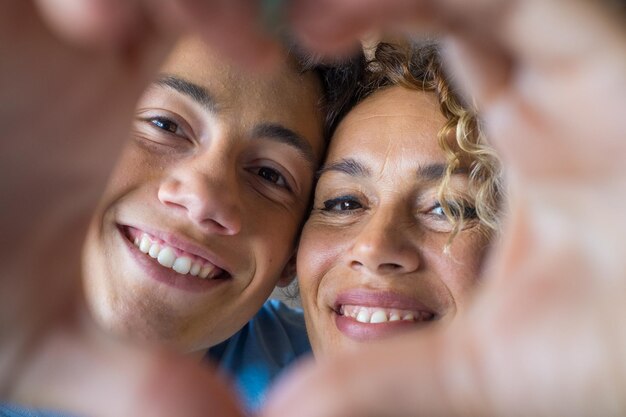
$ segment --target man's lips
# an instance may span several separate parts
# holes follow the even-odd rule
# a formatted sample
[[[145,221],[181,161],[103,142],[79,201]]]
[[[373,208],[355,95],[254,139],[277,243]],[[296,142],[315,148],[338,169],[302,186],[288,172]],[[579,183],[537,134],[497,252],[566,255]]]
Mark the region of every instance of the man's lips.
[[[204,279],[213,279],[228,278],[230,274],[214,262],[206,257],[207,251],[200,247],[185,241],[179,237],[168,234],[155,232],[149,233],[135,227],[127,226],[122,226],[121,229],[124,236],[130,242],[141,252],[162,266],[170,269],[179,274],[191,277],[198,277]],[[206,256],[197,255],[201,253]]]

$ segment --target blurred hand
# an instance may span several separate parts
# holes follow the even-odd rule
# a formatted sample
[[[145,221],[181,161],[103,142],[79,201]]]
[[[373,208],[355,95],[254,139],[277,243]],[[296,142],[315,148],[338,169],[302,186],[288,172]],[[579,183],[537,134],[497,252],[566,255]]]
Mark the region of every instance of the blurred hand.
[[[470,415],[600,415],[623,414],[625,328],[619,319],[625,316],[624,249],[625,222],[624,127],[626,50],[620,17],[589,1],[485,0],[470,3],[456,0],[293,0],[289,14],[295,32],[311,47],[327,52],[346,51],[358,35],[374,27],[443,31],[450,35],[449,59],[463,88],[475,96],[495,145],[501,149],[511,185],[511,214],[488,281],[479,296],[474,310],[452,328],[414,335],[374,346],[357,356],[332,360],[315,369],[305,365],[277,390],[266,411],[266,416],[317,416],[449,414]],[[37,1],[45,26],[31,3],[21,0],[5,0],[0,26],[0,61],[0,106],[4,136],[0,146],[0,165],[5,176],[1,183],[2,262],[0,320],[0,383],[6,398],[43,406],[59,405],[89,415],[196,415],[218,399],[224,400],[221,415],[238,415],[219,383],[205,372],[159,352],[144,355],[131,348],[104,344],[80,318],[79,253],[86,222],[128,129],[135,101],[180,29],[198,28],[218,47],[243,62],[260,62],[273,45],[259,30],[251,3],[192,0],[162,0],[157,7],[147,0],[81,0]],[[166,381],[175,368],[187,385],[154,384],[155,379]],[[119,409],[102,399],[119,398]],[[51,391],[49,380],[59,381]]]
[[[80,265],[82,241],[91,212],[98,199],[121,145],[127,138],[136,100],[174,41],[176,30],[159,26],[147,10],[135,16],[136,27],[133,36],[123,42],[100,47],[72,44],[61,40],[43,23],[32,1],[4,0],[0,19],[0,117],[2,128],[0,147],[0,166],[2,170],[0,216],[0,260],[4,270],[0,275],[0,391],[3,401],[24,402],[34,406],[72,410],[79,415],[100,416],[142,415],[161,416],[240,415],[232,394],[209,370],[170,354],[147,347],[132,348],[112,341],[99,334],[81,308]]]
[[[429,28],[447,34],[449,63],[463,90],[475,98],[493,143],[501,151],[510,186],[509,213],[501,240],[489,268],[489,275],[479,292],[473,310],[448,328],[417,333],[368,347],[358,355],[340,356],[316,365],[304,364],[276,388],[262,417],[286,416],[317,417],[448,415],[481,416],[524,415],[623,415],[626,408],[626,366],[621,356],[626,349],[626,247],[622,242],[626,232],[626,164],[626,120],[621,113],[626,106],[626,37],[623,14],[610,10],[606,2],[525,0],[487,0],[468,2],[455,0],[339,1],[303,2],[301,11],[294,9],[293,18],[300,37],[317,50],[334,52],[345,47],[368,26],[397,27],[417,33]]]
[[[334,53],[355,44],[359,36],[374,29],[401,32],[414,36],[435,32],[443,34],[449,42],[448,54],[452,70],[462,89],[476,100],[492,134],[492,138],[516,169],[523,167],[525,175],[557,175],[574,180],[573,174],[603,174],[617,166],[626,145],[620,135],[616,137],[622,102],[625,50],[624,46],[626,5],[609,0],[599,2],[554,0],[483,0],[470,2],[455,0],[316,0],[292,0],[290,11],[294,34],[304,43],[321,52]],[[551,138],[546,154],[537,152],[534,146],[547,146],[543,139],[548,134]],[[572,111],[584,115],[584,120],[571,120]],[[588,138],[608,135],[600,142]],[[596,163],[588,161],[590,149]],[[613,156],[612,163],[607,164],[607,156]],[[578,143],[575,148],[568,145],[572,142]]]
[[[245,66],[264,66],[272,63],[279,51],[279,47],[260,19],[260,2],[251,2],[246,0],[56,0],[34,0],[44,21],[56,34],[69,43],[98,48],[116,48],[135,41],[146,29],[145,25],[150,24],[162,31],[176,32],[181,30],[199,32],[221,54]],[[151,19],[146,23],[146,16]]]

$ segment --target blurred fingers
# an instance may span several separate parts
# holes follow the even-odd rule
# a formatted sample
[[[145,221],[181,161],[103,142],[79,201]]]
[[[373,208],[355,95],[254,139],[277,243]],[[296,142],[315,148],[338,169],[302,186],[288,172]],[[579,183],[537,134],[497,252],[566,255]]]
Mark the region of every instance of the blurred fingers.
[[[395,30],[404,28],[410,22],[415,32],[415,27],[422,29],[437,27],[430,22],[436,15],[436,2],[428,0],[394,0],[390,1],[372,0],[359,1],[355,0],[338,1],[332,0],[311,1],[305,0],[296,0],[290,3],[290,10],[289,14],[295,35],[306,47],[325,54],[340,55],[353,50],[359,38],[375,29]]]
[[[354,417],[369,416],[402,417],[420,415],[438,416],[457,415],[485,415],[477,387],[470,382],[477,378],[470,358],[475,349],[467,339],[463,345],[460,338],[450,342],[442,333],[420,331],[415,334],[366,346],[358,352],[329,359],[320,359],[317,364],[305,363],[298,366],[287,377],[280,381],[270,395],[261,417],[276,417],[290,415],[302,417]]]
[[[277,60],[280,50],[279,45],[272,32],[273,28],[265,27],[262,17],[261,3],[242,0],[167,0],[169,9],[183,25],[183,29],[196,31],[202,35],[217,52],[248,69],[254,70],[265,69]]]
[[[69,411],[73,414],[99,417],[136,416],[167,417],[171,416],[192,417],[210,416],[221,417],[242,417],[234,394],[207,366],[203,367],[195,361],[162,351],[157,351],[145,346],[141,349],[118,344],[100,336],[88,338],[59,331],[46,339],[42,339],[34,354],[16,382],[10,400],[49,410]]]
[[[75,44],[92,47],[117,47],[135,36],[142,22],[142,12],[137,0],[34,0],[42,17],[53,31],[65,40]]]

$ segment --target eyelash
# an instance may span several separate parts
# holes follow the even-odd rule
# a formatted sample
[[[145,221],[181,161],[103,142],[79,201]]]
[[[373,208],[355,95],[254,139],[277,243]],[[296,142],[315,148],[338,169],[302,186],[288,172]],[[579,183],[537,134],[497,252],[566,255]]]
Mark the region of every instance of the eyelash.
[[[172,133],[175,133],[178,128],[177,124],[167,119],[163,118],[151,118],[149,122],[160,129],[168,131]],[[168,128],[164,126],[167,124],[171,124],[174,128],[175,129]]]
[[[180,124],[168,117],[162,116],[150,116],[152,117],[147,117],[143,120],[146,122],[152,127],[169,135],[173,135],[179,137],[187,139],[187,136],[181,127]]]
[[[447,203],[454,218],[460,219],[459,208],[463,208],[463,213],[462,217],[469,220],[477,218],[477,213],[475,207],[467,203],[463,203],[460,205],[456,202],[451,201]],[[447,220],[447,218],[440,202],[437,202],[428,212]],[[432,213],[436,210],[440,210],[440,213]]]
[[[165,132],[166,134],[178,136],[186,138],[179,125],[179,124],[167,117],[159,116],[155,116],[151,117],[147,117],[143,120],[155,128]],[[256,175],[260,177],[265,181],[278,187],[291,191],[291,187],[283,174],[279,171],[273,168],[265,166],[263,166],[254,170]],[[167,128],[166,125],[170,125],[170,128]],[[177,133],[180,129],[181,131]]]
[[[364,208],[362,204],[359,202],[357,197],[348,195],[335,198],[324,201],[322,211],[339,213],[344,214],[349,214]],[[463,218],[468,220],[477,219],[476,208],[466,203],[462,205],[463,211]],[[427,213],[440,218],[443,220],[448,221],[441,205],[438,201]],[[447,202],[454,217],[458,219],[461,217],[458,213],[459,208],[459,204],[455,202]],[[352,202],[358,207],[348,207]],[[437,213],[434,211],[440,211]]]
[[[256,169],[256,174],[262,178],[263,180],[279,187],[284,188],[291,191],[291,188],[288,183],[285,177],[277,170],[273,168],[264,166]],[[262,174],[262,172],[277,177],[276,180],[268,178]]]
[[[357,197],[349,195],[327,200],[323,202],[323,208],[320,210],[327,212],[342,212],[346,214],[355,212],[357,210],[364,209],[363,205],[359,202]],[[354,203],[359,207],[355,207],[343,209],[334,209],[336,206],[344,204],[348,204],[350,203]]]

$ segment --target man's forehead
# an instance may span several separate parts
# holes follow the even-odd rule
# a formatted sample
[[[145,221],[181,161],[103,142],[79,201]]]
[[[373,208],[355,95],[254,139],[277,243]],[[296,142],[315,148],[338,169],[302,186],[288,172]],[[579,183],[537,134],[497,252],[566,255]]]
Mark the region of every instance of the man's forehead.
[[[317,78],[313,71],[303,71],[302,59],[284,50],[279,53],[279,57],[268,67],[262,69],[242,66],[234,63],[220,55],[198,37],[188,37],[182,39],[176,46],[160,70],[167,73],[173,72],[183,74],[194,75],[195,81],[201,81],[202,79],[219,81],[225,85],[240,84],[255,84],[259,86],[272,86],[276,88],[284,84],[300,84],[309,81],[313,82]]]

